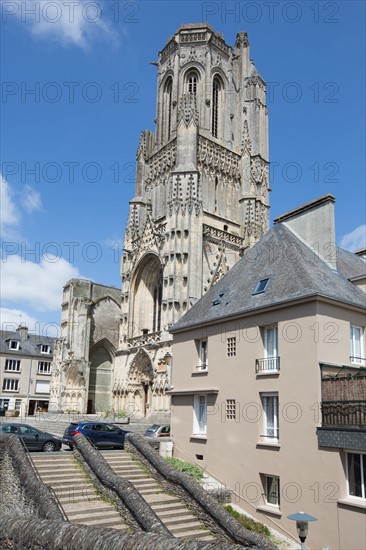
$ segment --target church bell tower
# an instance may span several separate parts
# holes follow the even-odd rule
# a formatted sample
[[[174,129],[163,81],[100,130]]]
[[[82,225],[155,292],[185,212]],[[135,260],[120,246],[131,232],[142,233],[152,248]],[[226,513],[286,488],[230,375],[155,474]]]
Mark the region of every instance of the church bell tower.
[[[128,414],[161,418],[169,412],[170,404],[166,391],[170,385],[171,349],[172,338],[168,330],[211,286],[215,284],[268,229],[269,203],[268,121],[265,84],[250,58],[250,48],[246,32],[238,33],[234,47],[230,47],[221,35],[206,23],[182,25],[160,52],[157,67],[157,100],[156,131],[143,131],[138,148],[135,195],[129,205],[129,216],[125,234],[121,269],[122,279],[121,314],[119,344],[114,361],[113,403],[115,410],[126,409]]]

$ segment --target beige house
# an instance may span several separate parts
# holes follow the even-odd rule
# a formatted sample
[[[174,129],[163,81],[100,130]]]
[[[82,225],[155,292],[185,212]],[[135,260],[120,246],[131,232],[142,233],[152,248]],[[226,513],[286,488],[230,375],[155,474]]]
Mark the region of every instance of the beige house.
[[[318,521],[310,525],[307,541],[309,548],[366,549],[366,437],[365,282],[366,263],[361,257],[336,247],[333,211],[334,198],[328,195],[279,217],[274,226],[260,240],[173,328],[172,422],[176,456],[199,464],[231,489],[234,501],[255,518],[297,540],[295,522],[288,520],[287,515],[300,511],[316,516]]]
[[[46,412],[48,410],[50,394],[51,366],[56,339],[48,336],[29,334],[27,326],[20,326],[14,331],[0,331],[0,410],[18,410],[21,416],[32,415],[38,411]]]

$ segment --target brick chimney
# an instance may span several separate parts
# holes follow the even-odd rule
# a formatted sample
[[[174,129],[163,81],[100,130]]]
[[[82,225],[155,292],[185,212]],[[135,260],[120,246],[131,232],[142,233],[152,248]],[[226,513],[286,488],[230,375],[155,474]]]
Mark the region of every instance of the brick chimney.
[[[273,221],[283,225],[291,231],[303,242],[308,246],[332,269],[336,270],[337,249],[335,235],[334,205],[335,199],[332,195],[328,194],[303,205],[278,217]]]

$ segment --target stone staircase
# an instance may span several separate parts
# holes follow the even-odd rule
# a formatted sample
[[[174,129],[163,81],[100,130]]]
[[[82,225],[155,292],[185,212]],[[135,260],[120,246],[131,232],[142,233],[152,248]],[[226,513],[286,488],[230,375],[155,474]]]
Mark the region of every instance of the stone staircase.
[[[192,538],[207,541],[212,541],[216,538],[204,526],[186,505],[180,501],[178,497],[168,494],[157,481],[154,480],[136,460],[133,460],[132,456],[124,450],[118,451],[102,451],[102,455],[112,468],[116,474],[130,481],[140,493],[156,514],[168,529],[175,537],[182,538]]]
[[[77,463],[72,455],[54,453],[38,454],[32,453],[31,458],[42,481],[53,488],[61,504],[70,523],[77,524],[102,527],[110,527],[126,532],[128,528],[120,515],[112,505],[102,499],[97,493],[93,485],[88,480],[86,476]]]

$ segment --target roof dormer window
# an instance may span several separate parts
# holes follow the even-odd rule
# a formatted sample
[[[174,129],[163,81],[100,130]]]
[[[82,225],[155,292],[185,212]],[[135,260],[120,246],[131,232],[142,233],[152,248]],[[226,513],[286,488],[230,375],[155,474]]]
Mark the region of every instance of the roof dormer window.
[[[48,354],[52,353],[51,352],[51,348],[50,345],[46,344],[41,344],[41,350],[40,348],[41,353]]]
[[[10,340],[9,343],[9,349],[14,350],[14,351],[19,350],[19,341],[15,340]]]

